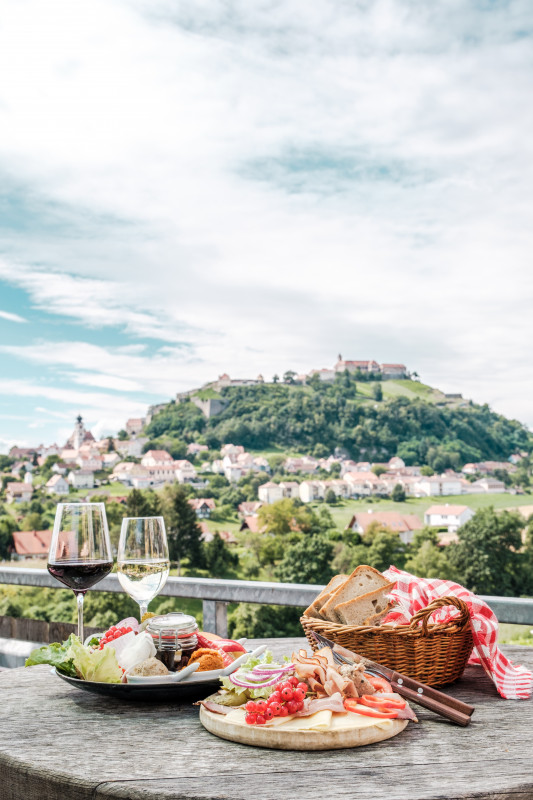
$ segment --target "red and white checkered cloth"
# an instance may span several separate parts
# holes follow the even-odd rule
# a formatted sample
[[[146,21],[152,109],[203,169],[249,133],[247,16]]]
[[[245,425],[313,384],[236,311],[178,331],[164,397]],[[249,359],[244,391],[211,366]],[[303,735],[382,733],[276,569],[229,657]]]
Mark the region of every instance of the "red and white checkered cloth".
[[[382,623],[408,624],[412,616],[436,599],[449,595],[457,596],[466,603],[470,611],[474,645],[469,664],[481,664],[494,683],[500,695],[507,699],[527,699],[533,690],[533,674],[523,666],[512,664],[497,646],[498,620],[490,607],[477,596],[458,584],[450,581],[418,578],[392,566],[382,574],[390,580],[397,583],[388,595],[399,607],[388,614]],[[435,623],[445,622],[460,614],[454,606],[445,606],[432,613],[431,621]]]

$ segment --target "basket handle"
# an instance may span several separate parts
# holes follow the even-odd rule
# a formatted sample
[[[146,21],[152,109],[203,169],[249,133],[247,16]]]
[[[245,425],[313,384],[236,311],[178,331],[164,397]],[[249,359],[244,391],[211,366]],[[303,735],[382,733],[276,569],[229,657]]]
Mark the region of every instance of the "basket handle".
[[[460,612],[460,616],[446,622],[442,623],[442,627],[456,627],[463,628],[469,623],[470,617],[470,613],[467,604],[460,598],[453,596],[444,596],[433,601],[426,607],[418,611],[412,618],[409,627],[414,629],[418,627],[418,623],[422,621],[422,631],[423,635],[428,635],[428,628],[429,620],[434,611],[444,606],[449,605],[455,606]]]

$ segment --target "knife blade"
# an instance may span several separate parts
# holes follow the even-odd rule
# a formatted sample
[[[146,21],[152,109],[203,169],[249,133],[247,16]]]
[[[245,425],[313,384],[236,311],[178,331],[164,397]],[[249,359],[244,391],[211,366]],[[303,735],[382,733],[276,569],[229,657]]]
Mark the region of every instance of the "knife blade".
[[[460,725],[465,727],[469,724],[475,708],[418,681],[372,660],[358,654],[340,645],[313,631],[313,635],[320,644],[330,647],[333,652],[338,654],[352,663],[356,661],[362,662],[369,670],[387,679],[395,691],[402,696]]]

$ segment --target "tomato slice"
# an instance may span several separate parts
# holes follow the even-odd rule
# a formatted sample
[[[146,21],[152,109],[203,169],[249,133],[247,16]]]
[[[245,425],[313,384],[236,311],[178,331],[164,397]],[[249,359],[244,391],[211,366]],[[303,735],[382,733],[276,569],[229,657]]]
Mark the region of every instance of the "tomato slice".
[[[397,718],[398,711],[396,710],[384,711],[382,712],[372,708],[359,704],[359,698],[348,698],[344,700],[344,708],[348,711],[371,717],[383,719],[388,719]]]
[[[398,700],[394,698],[381,698],[378,693],[377,695],[364,695],[358,698],[358,702],[363,705],[386,711],[387,710],[402,709],[406,707],[406,702],[402,700]]]
[[[367,680],[373,687],[377,691],[383,691],[388,693],[392,693],[393,691],[391,684],[384,678],[380,676],[371,675],[367,673],[364,673],[364,676]]]

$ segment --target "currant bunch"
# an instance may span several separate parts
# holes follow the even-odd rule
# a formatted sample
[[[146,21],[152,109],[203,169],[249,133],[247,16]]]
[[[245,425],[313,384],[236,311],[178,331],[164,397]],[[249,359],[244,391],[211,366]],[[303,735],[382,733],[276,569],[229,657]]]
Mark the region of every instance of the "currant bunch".
[[[299,681],[297,677],[293,676],[275,685],[272,693],[267,700],[262,699],[255,701],[250,701],[245,704],[246,713],[245,722],[251,725],[261,725],[278,716],[285,717],[294,714],[303,709],[304,699],[308,690],[307,684]]]

